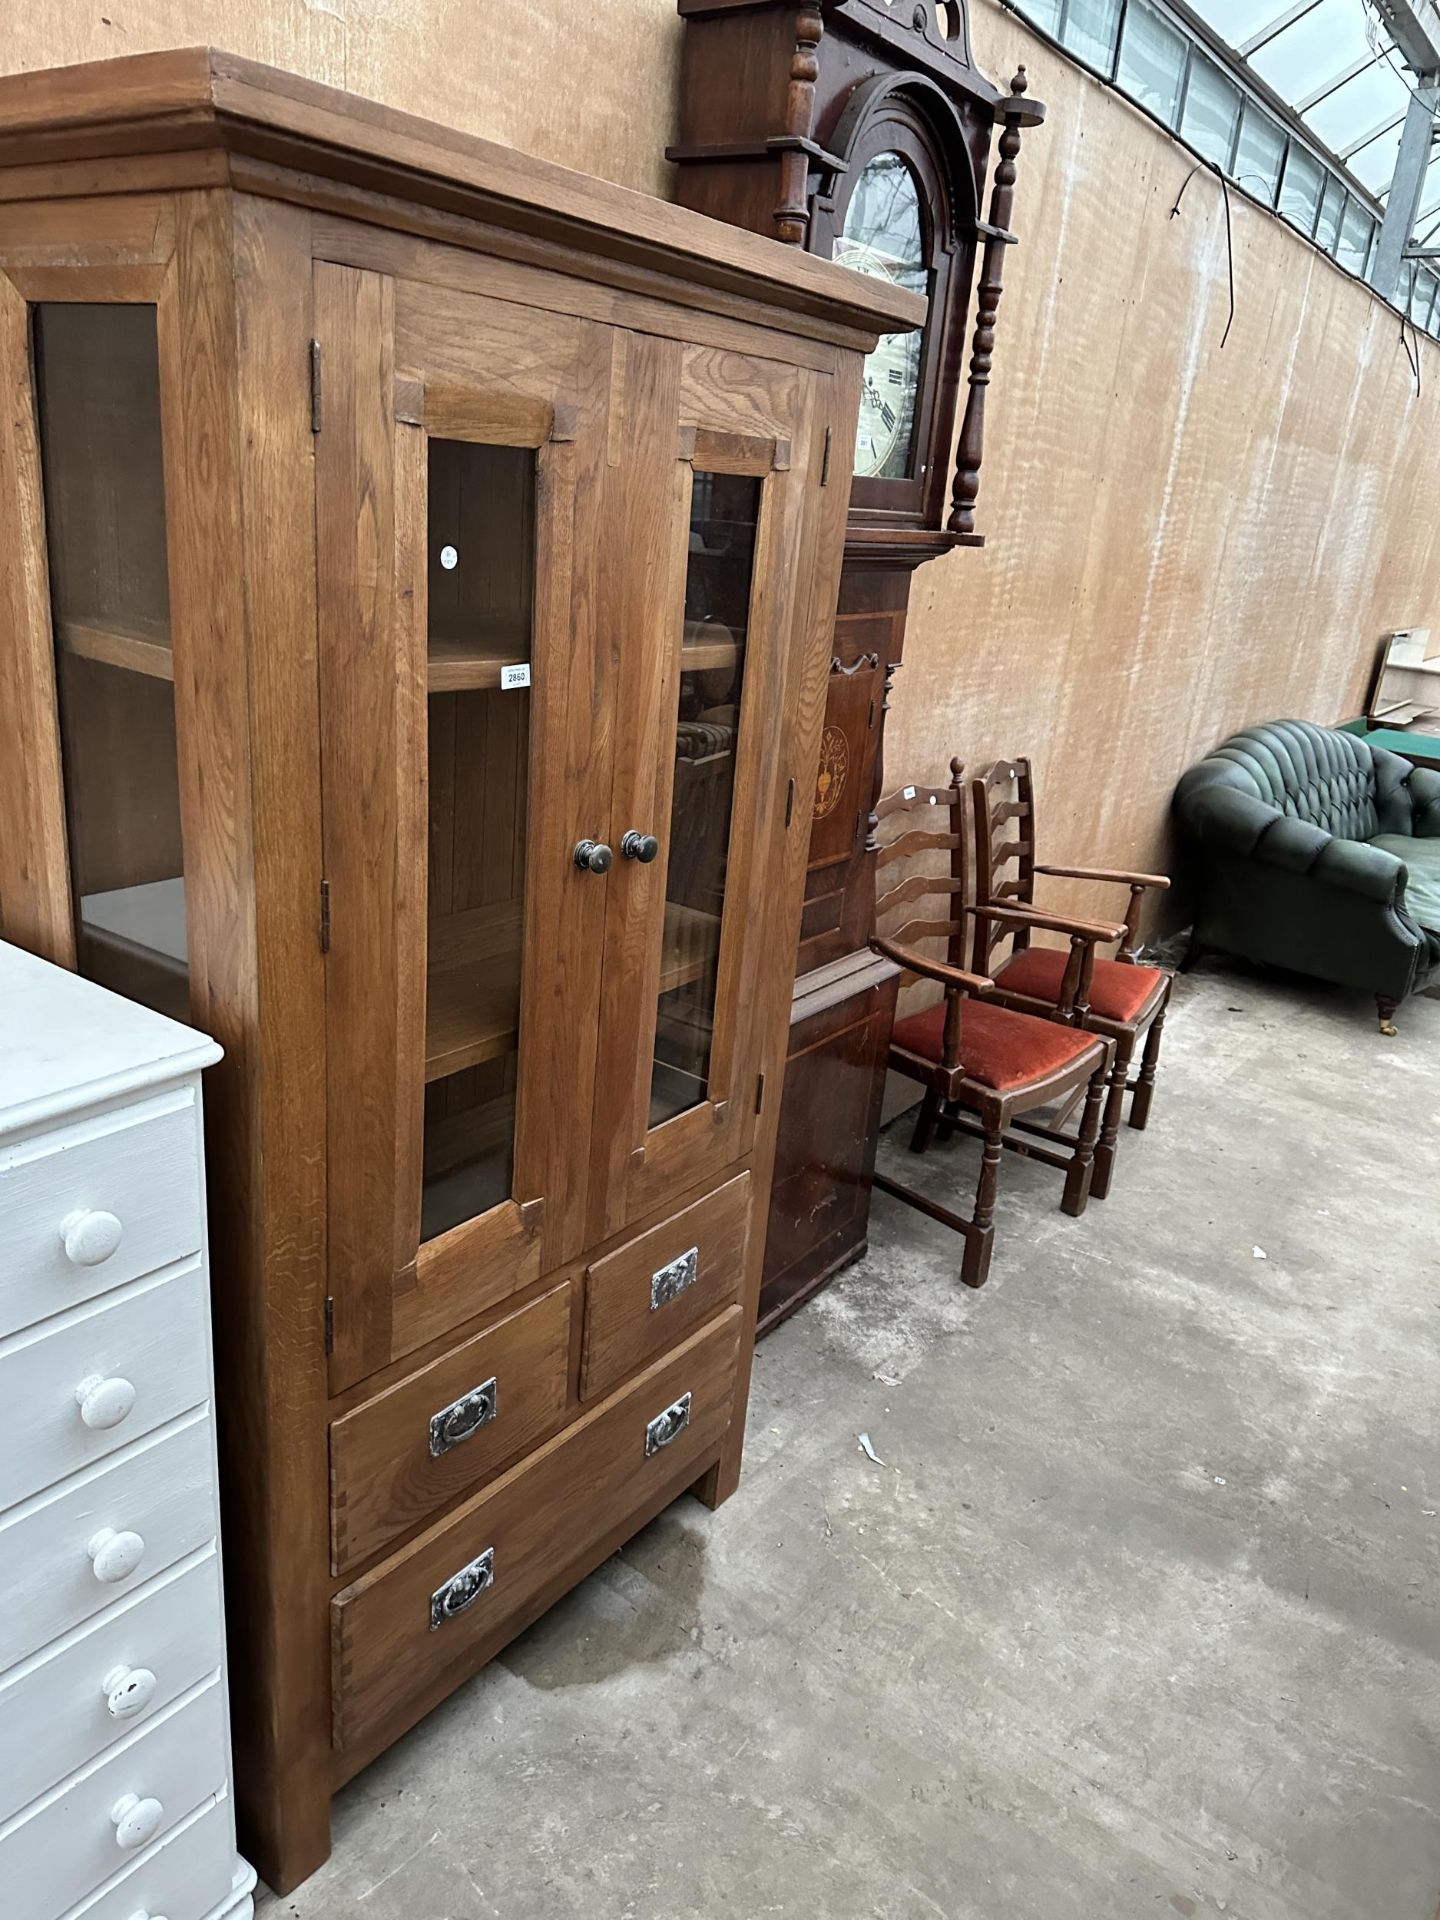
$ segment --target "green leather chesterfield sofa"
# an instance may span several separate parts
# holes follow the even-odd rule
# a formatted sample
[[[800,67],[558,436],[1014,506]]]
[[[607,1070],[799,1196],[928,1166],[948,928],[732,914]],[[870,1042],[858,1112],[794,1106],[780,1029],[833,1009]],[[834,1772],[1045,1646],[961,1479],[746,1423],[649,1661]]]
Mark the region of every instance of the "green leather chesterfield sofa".
[[[1344,732],[1288,719],[1251,728],[1232,737],[1182,777],[1173,800],[1177,822],[1192,862],[1199,897],[1187,968],[1205,950],[1223,951],[1371,992],[1376,998],[1383,1032],[1394,1033],[1393,1014],[1403,998],[1440,978],[1440,775]]]

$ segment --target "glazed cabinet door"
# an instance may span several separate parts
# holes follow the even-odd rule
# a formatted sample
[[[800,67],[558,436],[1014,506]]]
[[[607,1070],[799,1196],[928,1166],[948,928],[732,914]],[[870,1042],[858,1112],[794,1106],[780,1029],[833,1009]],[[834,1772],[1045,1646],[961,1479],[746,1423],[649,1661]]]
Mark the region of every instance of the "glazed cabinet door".
[[[785,958],[767,952],[767,926],[777,890],[784,893],[785,837],[795,802],[791,700],[810,585],[806,516],[815,510],[821,377],[761,359],[634,338],[629,343],[625,386],[627,471],[616,548],[627,556],[619,609],[621,716],[612,817],[620,838],[606,930],[605,992],[590,1215],[593,1240],[715,1178],[751,1150],[762,1100],[760,1047],[769,997],[787,973]]]
[[[604,854],[578,864],[577,845],[609,845],[611,680],[600,657],[594,581],[611,352],[609,332],[581,321],[324,262],[316,267],[319,421],[316,462],[324,854],[329,916],[327,990],[329,1249],[332,1389],[347,1384],[469,1319],[582,1248],[605,911]]]

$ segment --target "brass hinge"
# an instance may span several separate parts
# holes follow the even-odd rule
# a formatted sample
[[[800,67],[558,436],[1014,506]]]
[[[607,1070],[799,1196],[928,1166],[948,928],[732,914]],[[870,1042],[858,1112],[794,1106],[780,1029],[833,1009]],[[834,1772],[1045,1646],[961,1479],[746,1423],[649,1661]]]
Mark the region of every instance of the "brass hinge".
[[[830,471],[832,450],[833,430],[828,425],[825,430],[820,481],[822,487],[828,486]]]
[[[755,1111],[758,1115],[762,1110],[765,1082],[765,1076],[763,1072],[757,1076],[757,1082],[755,1104]]]
[[[326,878],[320,882],[320,949],[323,955],[330,951],[331,919],[330,884]]]
[[[321,348],[318,339],[312,338],[309,343],[310,422],[312,434],[321,431],[322,399]]]
[[[324,1304],[324,1348],[326,1356],[333,1356],[334,1350],[335,1327],[334,1296],[326,1296]]]

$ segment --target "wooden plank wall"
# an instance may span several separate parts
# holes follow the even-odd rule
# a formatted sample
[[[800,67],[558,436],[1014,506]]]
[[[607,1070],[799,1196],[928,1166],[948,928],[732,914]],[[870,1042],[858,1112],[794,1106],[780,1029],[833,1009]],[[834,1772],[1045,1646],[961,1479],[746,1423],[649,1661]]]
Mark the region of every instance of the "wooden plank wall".
[[[1418,398],[1394,314],[1271,216],[1232,194],[1237,316],[1222,353],[1227,297],[1224,207],[1215,177],[1197,174],[1175,219],[1169,213],[1192,162],[1159,128],[1038,40],[992,0],[971,0],[979,61],[1002,84],[1022,59],[1051,118],[1024,141],[1016,215],[1023,242],[1008,258],[978,520],[990,544],[928,565],[916,577],[905,666],[897,680],[886,761],[893,777],[942,782],[952,751],[975,761],[1026,750],[1037,763],[1044,851],[1053,859],[1150,866],[1168,859],[1168,797],[1180,771],[1240,724],[1289,713],[1332,722],[1358,710],[1374,643],[1390,628],[1440,622],[1440,517],[1432,509],[1440,430],[1440,352],[1423,338]],[[0,61],[15,69],[209,40],[649,191],[667,192],[679,38],[672,0],[488,0],[481,10],[450,0],[119,0],[80,9],[66,0],[36,0],[10,23]],[[1071,907],[1101,905],[1074,888]]]

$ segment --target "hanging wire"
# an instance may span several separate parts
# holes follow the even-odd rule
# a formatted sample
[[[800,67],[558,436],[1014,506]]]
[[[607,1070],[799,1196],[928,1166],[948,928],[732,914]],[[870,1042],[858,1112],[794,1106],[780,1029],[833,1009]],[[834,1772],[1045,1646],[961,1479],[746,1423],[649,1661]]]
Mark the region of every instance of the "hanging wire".
[[[1400,331],[1401,341],[1407,356],[1415,384],[1415,392],[1417,399],[1421,392],[1421,367],[1418,343],[1418,331],[1406,312],[1401,312],[1400,317]],[[1413,346],[1410,335],[1414,336]]]
[[[1214,163],[1197,160],[1185,177],[1169,215],[1172,220],[1179,214],[1183,197],[1191,179],[1201,170],[1214,172],[1221,185],[1225,216],[1229,309],[1219,348],[1223,352],[1235,317],[1235,284],[1231,206],[1227,179],[1223,171]]]

